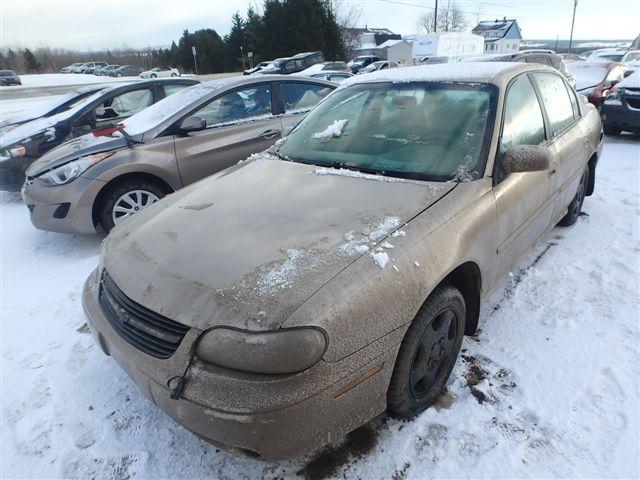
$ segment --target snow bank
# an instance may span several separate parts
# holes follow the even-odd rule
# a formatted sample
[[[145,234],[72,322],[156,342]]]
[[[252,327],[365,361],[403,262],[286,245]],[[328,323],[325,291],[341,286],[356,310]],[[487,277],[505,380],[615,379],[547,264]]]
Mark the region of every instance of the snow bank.
[[[119,82],[129,80],[136,80],[140,78],[136,76],[126,77],[115,77],[99,76],[88,74],[36,74],[20,75],[21,82],[24,87],[44,87],[70,85],[83,85],[95,83],[100,83]],[[17,87],[9,87],[13,89]]]

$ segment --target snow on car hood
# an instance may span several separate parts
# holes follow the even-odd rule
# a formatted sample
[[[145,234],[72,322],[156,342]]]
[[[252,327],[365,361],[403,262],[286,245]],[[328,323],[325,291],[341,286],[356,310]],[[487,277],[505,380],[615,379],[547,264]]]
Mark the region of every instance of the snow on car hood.
[[[415,215],[427,208],[455,187],[454,183],[419,182],[333,170],[332,174],[318,167],[271,159],[263,159],[242,163],[177,192],[117,226],[107,238],[102,261],[110,275],[127,296],[151,310],[182,323],[202,329],[215,325],[226,325],[257,330],[278,328],[309,297],[342,270],[362,255],[370,255],[372,268],[385,268],[384,259],[375,256],[374,247]]]
[[[636,70],[628,77],[624,79],[618,83],[618,88],[627,88],[640,89],[640,70]]]
[[[76,138],[62,144],[46,153],[30,165],[26,172],[28,176],[34,177],[52,169],[84,156],[126,147],[128,143],[124,137],[101,136],[97,137],[92,134],[88,134]]]

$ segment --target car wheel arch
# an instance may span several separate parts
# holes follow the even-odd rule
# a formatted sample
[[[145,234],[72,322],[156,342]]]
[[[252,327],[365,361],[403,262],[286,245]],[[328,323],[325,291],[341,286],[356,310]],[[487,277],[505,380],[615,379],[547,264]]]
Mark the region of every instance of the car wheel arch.
[[[598,159],[597,153],[594,153],[588,161],[587,165],[589,169],[589,175],[587,187],[586,191],[585,196],[590,196],[593,194],[595,187],[595,172]]]
[[[164,190],[165,194],[173,193],[175,190],[168,182],[159,176],[148,172],[133,172],[122,174],[111,179],[102,186],[95,198],[92,207],[92,217],[94,228],[99,224],[98,218],[99,208],[104,197],[114,186],[127,181],[133,180],[137,180],[156,183]]]

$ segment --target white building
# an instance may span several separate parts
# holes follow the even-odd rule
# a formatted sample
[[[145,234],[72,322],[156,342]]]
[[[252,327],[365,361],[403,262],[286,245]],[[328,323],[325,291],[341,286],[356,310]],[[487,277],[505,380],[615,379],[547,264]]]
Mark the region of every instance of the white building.
[[[408,63],[412,61],[412,44],[405,40],[390,39],[392,40],[387,40],[378,46],[375,50],[376,55],[380,58],[401,63]]]
[[[507,20],[506,17],[502,20],[488,21],[481,21],[471,32],[484,37],[484,53],[490,54],[507,53],[515,53],[519,51],[520,45],[522,38],[519,27],[515,19]]]
[[[412,42],[412,57],[416,59],[420,59],[436,57],[448,57],[452,60],[467,56],[479,55],[483,53],[484,45],[484,37],[470,33],[456,32],[436,32],[436,33],[405,36],[404,38]]]

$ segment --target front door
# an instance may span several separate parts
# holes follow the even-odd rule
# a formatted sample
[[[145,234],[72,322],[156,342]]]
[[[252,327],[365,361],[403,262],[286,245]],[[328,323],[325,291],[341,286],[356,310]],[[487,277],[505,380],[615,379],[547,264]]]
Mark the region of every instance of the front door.
[[[264,150],[273,144],[280,137],[282,128],[280,120],[272,114],[272,91],[270,82],[248,86],[234,90],[214,99],[190,114],[204,118],[208,124],[205,130],[175,136],[176,155],[183,183],[187,185],[237,163],[252,154]]]
[[[516,145],[538,145],[546,143],[545,125],[539,101],[528,75],[524,74],[518,77],[509,87],[506,94],[503,116],[503,125],[494,177],[497,184],[494,188],[498,219],[498,238],[497,253],[498,257],[497,280],[507,273],[512,267],[529,249],[547,229],[551,222],[553,201],[551,197],[554,172],[551,165],[547,171],[505,174],[501,166],[502,157],[509,147]]]

